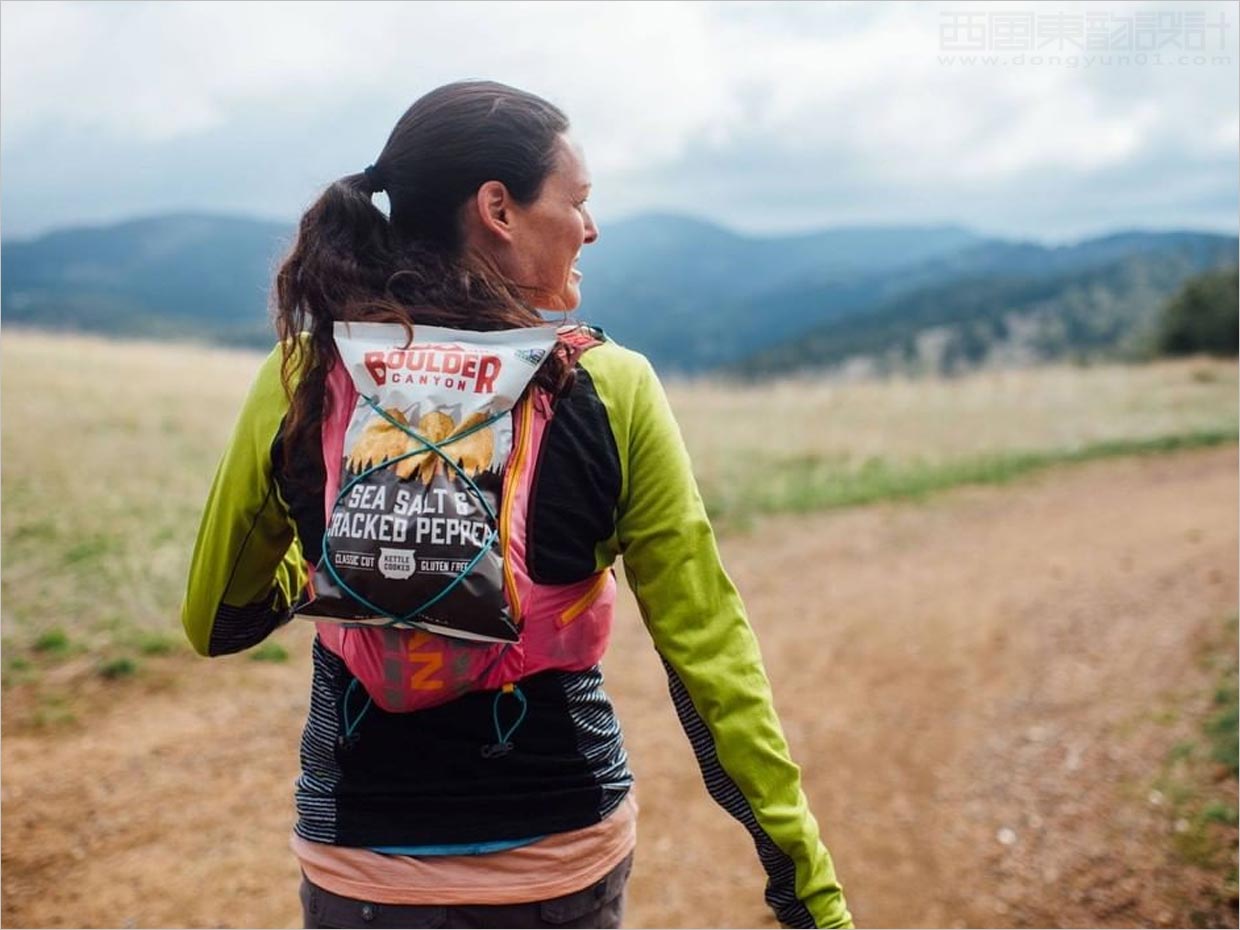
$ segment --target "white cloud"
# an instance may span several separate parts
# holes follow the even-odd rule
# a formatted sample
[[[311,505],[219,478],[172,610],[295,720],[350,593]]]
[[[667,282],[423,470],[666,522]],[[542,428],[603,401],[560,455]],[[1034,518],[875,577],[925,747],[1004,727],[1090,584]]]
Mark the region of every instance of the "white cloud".
[[[600,204],[614,212],[674,206],[753,225],[821,223],[845,199],[876,218],[904,208],[950,217],[952,205],[983,190],[1019,205],[1032,173],[1054,171],[1062,182],[1096,186],[1127,166],[1157,162],[1162,174],[1236,163],[1238,46],[1232,22],[1225,65],[1150,67],[994,67],[940,64],[939,21],[944,11],[1027,9],[1027,4],[953,2],[940,4],[734,3],[5,3],[0,34],[0,113],[6,231],[176,206],[199,206],[295,215],[319,183],[356,169],[377,154],[393,122],[415,97],[437,84],[469,76],[499,79],[544,94],[569,112],[593,168]],[[1070,11],[1164,9],[1166,5],[1052,4],[1037,8]],[[1217,217],[1235,217],[1234,186],[1223,185]],[[55,172],[61,202],[48,204],[46,173]],[[1207,3],[1195,8],[1237,17],[1231,4]],[[802,220],[775,204],[801,200]],[[1060,228],[1080,226],[1083,218],[1063,213]],[[763,220],[758,192],[772,203]],[[1129,222],[1118,204],[1113,222]]]

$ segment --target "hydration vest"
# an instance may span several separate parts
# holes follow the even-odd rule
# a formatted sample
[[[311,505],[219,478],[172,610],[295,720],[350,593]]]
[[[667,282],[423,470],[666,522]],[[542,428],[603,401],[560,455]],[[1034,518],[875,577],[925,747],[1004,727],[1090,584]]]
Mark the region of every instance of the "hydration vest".
[[[322,424],[326,528],[322,558],[311,570],[309,599],[297,613],[316,622],[320,642],[342,660],[375,704],[388,712],[409,712],[436,706],[472,691],[499,689],[510,694],[524,677],[550,669],[583,670],[598,664],[607,647],[616,592],[615,574],[607,567],[579,582],[556,586],[533,581],[527,563],[527,527],[531,494],[547,432],[555,413],[554,397],[529,379],[551,348],[562,345],[570,365],[603,339],[586,325],[481,333],[414,326],[411,340],[402,325],[337,323],[338,358],[327,375],[327,411]],[[500,383],[481,379],[505,376],[515,357],[529,363],[518,388],[505,396]],[[471,395],[496,387],[485,409],[466,414]],[[407,394],[398,393],[389,378],[414,382]],[[366,342],[362,350],[347,340],[360,333]],[[420,390],[437,378],[447,389]],[[421,391],[422,401],[406,406]]]

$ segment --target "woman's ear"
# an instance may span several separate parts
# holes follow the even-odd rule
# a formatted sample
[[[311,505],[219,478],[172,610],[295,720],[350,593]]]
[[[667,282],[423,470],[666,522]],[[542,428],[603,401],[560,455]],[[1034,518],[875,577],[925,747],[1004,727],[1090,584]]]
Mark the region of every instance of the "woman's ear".
[[[513,218],[512,201],[503,182],[491,180],[486,182],[479,187],[475,197],[476,215],[483,229],[507,242],[512,240],[513,234],[512,222]]]

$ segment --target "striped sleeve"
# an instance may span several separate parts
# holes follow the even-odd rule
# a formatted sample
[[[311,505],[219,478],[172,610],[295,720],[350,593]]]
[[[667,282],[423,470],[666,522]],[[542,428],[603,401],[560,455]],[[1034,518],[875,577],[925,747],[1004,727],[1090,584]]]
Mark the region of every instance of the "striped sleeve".
[[[266,358],[251,388],[214,477],[192,555],[181,615],[185,632],[196,651],[204,656],[236,652],[258,643],[290,617],[289,608],[306,579],[292,521],[278,491],[272,471],[271,449],[288,406],[280,376],[281,353],[278,347]]]
[[[684,444],[661,385],[645,357],[609,344],[589,352],[582,363],[590,367],[612,414],[623,474],[616,538],[626,574],[665,670],[675,710],[690,741],[710,795],[749,832],[767,877],[765,900],[783,925],[797,927],[850,927],[852,920],[828,850],[821,840],[779,722],[757,643],[738,593],[723,567]]]

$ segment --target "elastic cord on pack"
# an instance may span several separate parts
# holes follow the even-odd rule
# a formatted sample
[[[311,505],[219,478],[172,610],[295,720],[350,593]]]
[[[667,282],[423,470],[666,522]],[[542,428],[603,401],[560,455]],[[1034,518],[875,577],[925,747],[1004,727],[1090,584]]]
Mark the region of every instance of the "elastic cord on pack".
[[[459,464],[435,442],[418,434],[389,415],[379,405],[375,398],[363,395],[365,402],[385,420],[422,445],[364,470],[344,485],[339,491],[333,504],[333,511],[357,483],[380,469],[388,468],[405,459],[431,450],[452,467],[479,501],[488,518],[495,524],[498,518],[485,495]],[[432,607],[463,581],[499,539],[498,529],[491,528],[478,552],[442,590],[408,613],[398,616],[370,602],[341,579],[330,560],[329,527],[323,534],[321,563],[341,590],[372,612],[388,619],[382,626],[390,626],[408,622]],[[490,426],[505,415],[504,411],[452,436],[444,445],[449,445],[479,430]]]
[[[493,702],[492,713],[497,742],[482,747],[481,754],[484,758],[492,759],[505,756],[513,750],[512,738],[527,716],[528,702],[518,684],[508,682],[497,692]],[[518,700],[520,708],[516,721],[506,730],[501,727],[499,712],[501,700],[505,694],[511,694]]]
[[[337,741],[340,748],[349,748],[357,742],[356,730],[372,704],[372,699],[369,694],[360,712],[350,722],[349,715],[349,702],[358,685],[358,679],[353,678],[345,692],[341,702],[341,715],[343,726],[343,731]]]

